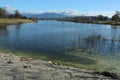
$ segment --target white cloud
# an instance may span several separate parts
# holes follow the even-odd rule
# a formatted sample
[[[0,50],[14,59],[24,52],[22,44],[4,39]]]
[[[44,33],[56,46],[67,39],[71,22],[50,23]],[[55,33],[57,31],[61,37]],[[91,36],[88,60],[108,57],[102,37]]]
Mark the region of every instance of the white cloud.
[[[80,12],[76,10],[72,9],[71,10],[63,11],[64,14],[72,16],[80,16]]]
[[[79,12],[78,10],[72,9],[68,9],[70,10],[56,10],[42,11],[24,11],[26,12],[23,11],[22,13],[26,13],[35,14],[48,13],[57,13],[71,16],[96,16],[101,15],[111,17],[116,13],[113,11],[107,11],[109,12],[105,11],[100,11],[86,12]]]
[[[19,11],[22,13],[37,14],[46,13],[57,13],[66,15],[71,16],[82,16],[80,15],[89,16],[95,16],[102,15],[110,17],[111,17],[116,13],[113,11],[107,11],[109,12],[104,11],[100,11],[86,12],[79,12],[78,10],[72,9],[68,9],[70,10],[54,10],[44,11],[40,11],[36,10],[35,12],[35,10],[27,11]],[[4,8],[4,9],[10,13],[13,13],[15,11],[13,10],[17,10],[13,7],[8,5],[2,7]]]
[[[102,15],[110,17],[111,17],[116,13],[113,11],[107,11],[109,12],[103,11],[96,11],[92,12],[87,12],[81,13],[81,15],[88,16],[95,16]]]
[[[109,12],[104,11],[100,11],[86,12],[79,12],[78,10],[74,9],[70,9],[68,10],[56,10],[42,11],[34,11],[36,10],[30,11],[19,11],[22,13],[37,14],[46,13],[57,13],[70,16],[82,16],[80,15],[85,16],[95,16],[102,15],[106,16],[111,17],[116,13],[113,11],[107,11]],[[4,6],[3,7],[6,11],[10,13],[14,13],[15,10],[17,10],[13,7],[8,5]]]
[[[13,10],[17,10],[11,6],[7,5],[2,7],[9,13],[13,13],[15,11]]]

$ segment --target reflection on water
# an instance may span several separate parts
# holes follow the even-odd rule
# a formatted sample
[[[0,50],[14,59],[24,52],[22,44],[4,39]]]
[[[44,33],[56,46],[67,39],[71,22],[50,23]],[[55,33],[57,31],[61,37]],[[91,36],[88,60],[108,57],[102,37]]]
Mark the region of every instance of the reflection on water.
[[[81,39],[79,38],[78,42],[74,42],[70,45],[71,46],[67,48],[69,52],[70,51],[83,50],[79,52],[86,52],[91,54],[92,53],[96,53],[101,55],[106,56],[114,55],[115,56],[114,54],[116,54],[120,55],[120,36],[116,37],[110,37],[112,38],[107,37],[103,37],[101,34],[95,35],[97,34],[91,34],[87,36],[85,36],[85,37]]]
[[[120,26],[118,25],[111,25],[111,28],[116,29],[120,28]]]
[[[117,53],[118,55],[120,51],[120,28],[114,28],[109,25],[90,24],[80,23],[64,22],[64,25],[63,22],[55,21],[40,21],[36,23],[30,23],[14,25],[5,26],[1,26],[0,29],[0,46],[4,46],[7,48],[14,49],[12,50],[28,51],[39,52],[39,53],[59,55],[66,55],[63,53],[77,49],[82,49],[86,50],[90,52],[96,52],[100,54],[105,54],[105,55]]]

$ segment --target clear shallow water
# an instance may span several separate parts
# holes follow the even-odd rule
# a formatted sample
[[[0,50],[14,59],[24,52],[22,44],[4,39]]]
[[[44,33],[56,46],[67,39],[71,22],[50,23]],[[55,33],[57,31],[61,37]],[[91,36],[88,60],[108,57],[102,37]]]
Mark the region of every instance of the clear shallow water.
[[[119,55],[120,53],[120,28],[115,28],[115,26],[106,25],[92,24],[79,23],[67,22],[62,22],[50,20],[46,21],[40,21],[37,23],[28,23],[16,25],[2,26],[0,28],[0,47],[4,47],[9,49],[21,51],[29,51],[47,54],[58,55],[63,55],[66,53],[64,52],[71,51],[77,49],[81,49],[88,50],[92,52],[98,52],[96,53],[101,54],[110,55],[108,54],[117,55],[115,54]]]

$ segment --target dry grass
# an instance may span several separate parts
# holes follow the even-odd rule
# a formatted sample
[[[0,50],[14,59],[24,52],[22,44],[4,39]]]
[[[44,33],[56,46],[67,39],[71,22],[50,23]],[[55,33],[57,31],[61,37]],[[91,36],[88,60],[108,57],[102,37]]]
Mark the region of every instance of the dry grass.
[[[27,23],[32,22],[32,20],[26,19],[17,19],[11,18],[13,19],[8,19],[0,18],[0,24],[12,24],[23,23]]]

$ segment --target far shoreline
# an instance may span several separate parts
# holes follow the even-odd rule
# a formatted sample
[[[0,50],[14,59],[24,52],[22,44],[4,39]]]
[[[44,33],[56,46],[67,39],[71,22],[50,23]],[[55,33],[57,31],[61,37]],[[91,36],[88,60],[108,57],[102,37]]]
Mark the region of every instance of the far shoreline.
[[[91,21],[93,22],[89,21],[75,21],[63,20],[56,20],[59,21],[69,22],[82,23],[94,24],[98,24],[111,25],[120,26],[120,22],[117,23],[113,21]]]
[[[38,19],[41,20],[54,20],[64,22],[68,22],[81,23],[94,24],[98,24],[111,25],[120,26],[120,22],[110,21],[80,21],[68,20],[64,19],[66,20],[62,19],[55,19],[57,18],[53,19],[45,18],[47,19]]]

